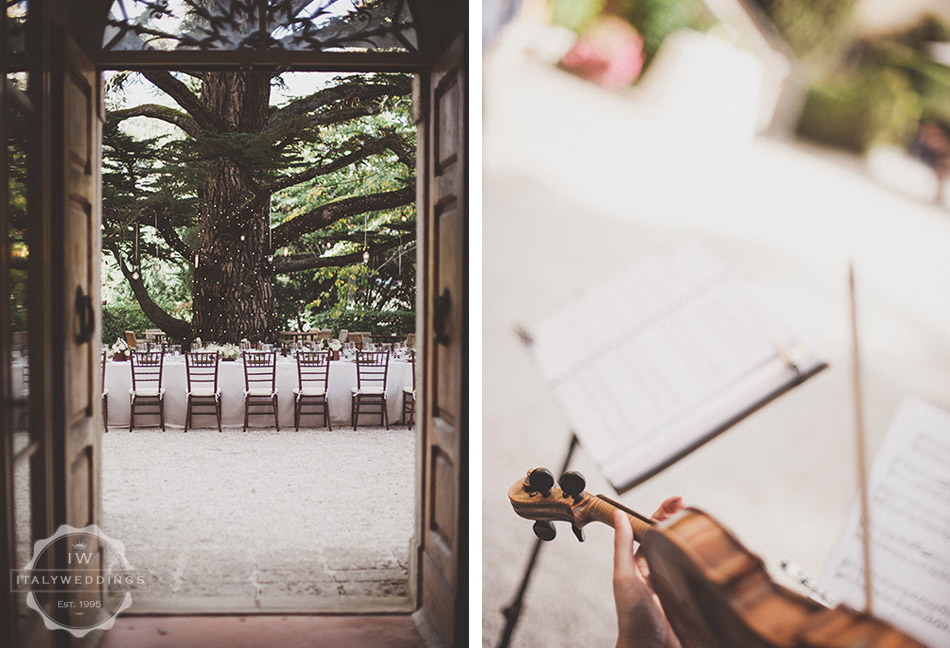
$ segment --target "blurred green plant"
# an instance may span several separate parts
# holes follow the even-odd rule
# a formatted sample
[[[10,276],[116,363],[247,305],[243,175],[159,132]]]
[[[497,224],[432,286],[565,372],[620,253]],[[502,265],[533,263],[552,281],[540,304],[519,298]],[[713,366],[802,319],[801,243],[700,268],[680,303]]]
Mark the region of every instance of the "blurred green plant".
[[[831,77],[813,85],[808,92],[798,127],[798,133],[804,137],[862,154],[875,144],[903,145],[912,138],[921,116],[921,101],[908,75],[895,68],[886,67],[844,77]]]
[[[154,328],[154,324],[147,318],[137,302],[120,303],[103,305],[102,310],[102,341],[104,345],[110,345],[117,339],[125,339],[125,332],[130,331],[141,334],[145,329]]]
[[[853,41],[854,36],[851,15],[858,0],[756,0],[796,56],[807,64],[822,67],[833,65],[848,48]]]
[[[929,118],[950,126],[950,67],[934,61],[927,50],[927,44],[932,41],[950,38],[950,28],[931,16],[910,29],[885,37],[856,41],[845,59],[832,70],[819,76],[808,91],[798,127],[798,133],[805,137],[860,153],[877,144],[905,146],[911,142],[922,119]]]

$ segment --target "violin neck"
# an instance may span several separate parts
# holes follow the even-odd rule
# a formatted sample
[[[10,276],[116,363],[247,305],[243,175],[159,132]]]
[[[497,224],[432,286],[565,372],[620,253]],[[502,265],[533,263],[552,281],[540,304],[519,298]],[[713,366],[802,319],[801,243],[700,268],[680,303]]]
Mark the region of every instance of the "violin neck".
[[[613,515],[615,510],[621,510],[629,519],[636,539],[639,540],[646,531],[655,525],[654,521],[603,495],[588,495],[588,500],[585,504],[585,514],[589,519],[598,521],[613,527]]]

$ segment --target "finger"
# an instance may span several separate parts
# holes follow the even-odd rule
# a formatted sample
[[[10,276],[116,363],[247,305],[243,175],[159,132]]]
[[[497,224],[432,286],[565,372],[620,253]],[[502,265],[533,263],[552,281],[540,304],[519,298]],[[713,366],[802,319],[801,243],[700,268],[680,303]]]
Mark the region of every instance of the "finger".
[[[653,517],[656,521],[662,521],[681,511],[685,507],[681,496],[673,496],[664,500],[658,509],[654,512]]]
[[[624,581],[638,573],[634,560],[633,549],[633,530],[627,515],[618,510],[613,512],[613,525],[615,530],[614,541],[614,580]]]
[[[639,550],[635,553],[635,562],[640,573],[643,578],[649,583],[649,575],[650,573],[649,566],[645,558]]]

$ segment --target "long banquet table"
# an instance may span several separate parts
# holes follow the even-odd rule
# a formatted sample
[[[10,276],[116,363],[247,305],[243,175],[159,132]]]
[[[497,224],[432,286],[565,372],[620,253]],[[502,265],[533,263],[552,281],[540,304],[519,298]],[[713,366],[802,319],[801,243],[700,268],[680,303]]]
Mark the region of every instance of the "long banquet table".
[[[351,389],[356,386],[356,363],[349,360],[331,361],[328,389],[328,399],[332,426],[350,425]],[[106,368],[106,387],[108,391],[108,427],[129,427],[131,371],[129,362],[108,360]],[[244,390],[243,362],[237,361],[221,361],[219,372],[219,389],[222,394],[222,425],[227,426],[242,426],[244,414],[243,396]],[[166,357],[162,384],[165,389],[165,425],[183,427],[185,419],[187,384],[184,357]],[[297,368],[295,360],[278,358],[277,369],[278,411],[280,426],[290,428],[294,425],[294,389],[298,383]],[[398,423],[401,415],[403,387],[412,385],[412,364],[406,360],[390,360],[387,387],[387,408],[390,425]],[[190,428],[217,427],[214,415],[198,415],[193,418]],[[273,416],[251,414],[248,427],[273,427]],[[136,414],[136,427],[158,425],[158,415]],[[302,415],[300,427],[322,427],[323,423],[320,415]],[[367,413],[360,417],[360,427],[378,420],[373,414]],[[254,407],[251,411],[263,411],[262,407]]]

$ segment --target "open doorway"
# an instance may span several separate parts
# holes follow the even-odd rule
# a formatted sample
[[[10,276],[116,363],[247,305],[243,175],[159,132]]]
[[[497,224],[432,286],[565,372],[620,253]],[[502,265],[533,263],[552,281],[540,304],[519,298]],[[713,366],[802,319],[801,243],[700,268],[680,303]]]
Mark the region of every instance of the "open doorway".
[[[106,425],[113,432],[103,438],[102,527],[126,543],[129,561],[152,574],[148,589],[136,594],[136,612],[227,611],[382,611],[409,610],[409,550],[413,533],[414,449],[416,148],[409,74],[351,74],[149,70],[104,74],[106,117],[103,133],[102,335]],[[244,364],[261,349],[275,352],[276,416],[252,403],[245,429]],[[148,371],[137,363],[160,353],[162,401],[130,404],[131,374]],[[370,376],[366,361],[382,362],[384,373],[361,387],[386,393],[385,415],[377,403],[365,402],[354,412],[354,390]],[[215,351],[213,370],[193,365]],[[202,370],[217,381],[197,383]],[[216,399],[196,396],[211,387]],[[368,480],[386,489],[366,488]]]

